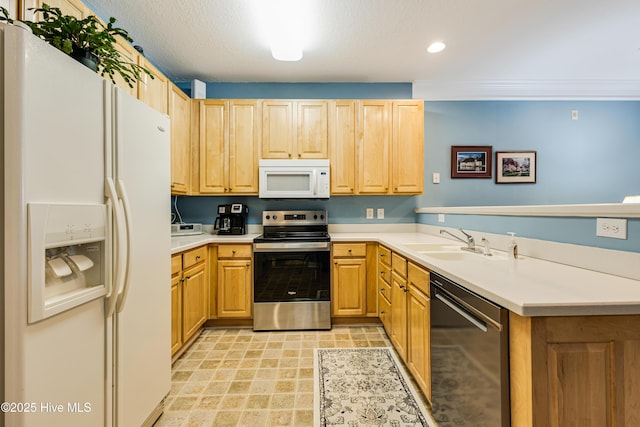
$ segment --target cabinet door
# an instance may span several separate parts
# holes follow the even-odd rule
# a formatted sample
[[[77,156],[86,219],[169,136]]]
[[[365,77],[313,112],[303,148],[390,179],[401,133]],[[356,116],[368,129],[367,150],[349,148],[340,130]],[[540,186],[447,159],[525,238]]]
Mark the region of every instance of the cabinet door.
[[[296,101],[296,117],[297,131],[295,143],[296,149],[296,155],[298,158],[319,159],[328,159],[328,103],[325,101]]]
[[[182,339],[182,282],[181,273],[172,277],[171,284],[171,354],[174,355],[181,347],[183,342]]]
[[[394,345],[396,350],[402,359],[406,361],[407,349],[407,282],[395,272],[392,272],[391,295],[391,334],[390,338]]]
[[[137,64],[139,60],[139,53],[125,40],[121,36],[116,36],[116,48],[126,61]],[[132,81],[130,85],[123,79],[119,73],[115,73],[114,78],[116,86],[122,89],[128,93],[134,98],[138,98],[138,84],[136,80]]]
[[[409,285],[407,305],[407,347],[406,362],[416,381],[430,402],[431,400],[431,382],[430,359],[430,300],[421,292]]]
[[[28,9],[35,8],[41,8],[45,3],[51,7],[59,8],[63,14],[73,16],[79,19],[82,19],[92,14],[90,9],[80,0],[23,0],[23,15],[26,20],[37,21],[42,17],[42,13],[35,14]]]
[[[207,294],[206,265],[207,263],[203,262],[183,272],[183,288],[182,292],[183,304],[183,340],[186,342],[198,329],[206,321]]]
[[[258,185],[258,164],[260,135],[259,134],[259,102],[250,100],[231,100],[229,104],[229,121],[228,180],[231,193],[250,194],[257,194],[259,190]]]
[[[218,318],[251,318],[252,314],[252,289],[251,264],[251,260],[218,260]]]
[[[390,145],[391,139],[391,128],[390,124],[391,112],[391,101],[372,101],[366,100],[359,103],[358,176],[358,192],[363,194],[370,193],[384,194],[389,192]]]
[[[360,316],[365,315],[366,305],[366,259],[362,258],[346,258],[342,259],[334,259],[332,287],[332,308],[334,316]]]
[[[220,100],[205,100],[200,102],[200,107],[199,170],[199,192],[203,194],[219,194],[227,192],[229,187],[227,167],[228,135],[228,101]]]
[[[138,83],[138,96],[141,101],[158,111],[164,114],[167,114],[168,106],[168,79],[148,61],[143,56],[139,56],[139,65],[150,71],[154,77],[153,79],[143,72],[141,75],[141,79]]]
[[[268,159],[293,158],[294,142],[295,135],[294,132],[293,101],[287,101],[265,100],[262,105],[262,143],[261,158]]]
[[[16,19],[20,18],[19,13],[18,1],[16,0],[0,0],[0,7],[4,7],[8,12],[9,17],[12,19]]]
[[[391,155],[392,161],[392,181],[391,185],[393,193],[419,194],[423,192],[424,186],[424,135],[424,112],[423,101],[393,101],[393,126],[392,151]]]
[[[189,191],[190,161],[190,109],[191,111],[190,99],[176,86],[170,83],[169,106],[169,113],[171,124],[171,194],[185,194]]]
[[[330,101],[329,112],[329,145],[330,165],[331,195],[355,194],[356,172],[356,133],[355,129],[356,113],[356,102],[347,100],[345,101]]]

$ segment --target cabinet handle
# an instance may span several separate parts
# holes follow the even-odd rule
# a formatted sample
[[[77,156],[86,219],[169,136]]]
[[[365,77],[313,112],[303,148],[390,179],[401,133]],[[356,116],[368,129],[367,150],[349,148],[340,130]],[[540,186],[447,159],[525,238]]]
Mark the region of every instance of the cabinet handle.
[[[379,255],[381,256],[379,257],[383,257],[386,255],[383,253]]]
[[[184,279],[188,280],[192,277],[190,276],[188,276]]]
[[[352,252],[352,249],[348,249],[348,251],[351,255]]]
[[[404,287],[403,290],[405,293],[409,291],[408,287]]]
[[[350,191],[353,192],[354,190],[354,188],[350,188]]]
[[[299,152],[298,155],[299,159],[301,156],[301,154]]]
[[[236,254],[236,250],[232,250],[232,254],[236,255],[234,254]]]
[[[384,288],[380,288],[381,293],[384,293],[385,291],[385,289]]]
[[[246,267],[250,267],[250,264],[246,264]]]
[[[385,271],[380,271],[380,274],[383,275],[385,274]]]
[[[292,154],[290,153],[288,153],[288,157],[292,157]]]
[[[200,259],[201,257],[202,256],[198,255],[196,256],[196,260]]]
[[[399,288],[401,289],[405,289],[405,286],[404,285],[400,285]]]
[[[380,314],[385,314],[385,310],[381,310]]]

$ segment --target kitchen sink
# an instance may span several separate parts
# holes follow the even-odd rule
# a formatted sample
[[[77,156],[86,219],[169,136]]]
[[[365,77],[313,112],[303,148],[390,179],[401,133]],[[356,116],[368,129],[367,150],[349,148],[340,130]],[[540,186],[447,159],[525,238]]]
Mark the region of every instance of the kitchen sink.
[[[471,259],[476,256],[483,256],[481,255],[475,255],[470,253],[466,253],[461,251],[456,252],[448,251],[419,251],[419,253],[425,256],[441,260],[454,261],[458,261],[462,260]]]
[[[419,252],[447,251],[459,250],[460,246],[453,245],[449,244],[431,243],[409,243],[407,244],[403,245],[409,249]]]

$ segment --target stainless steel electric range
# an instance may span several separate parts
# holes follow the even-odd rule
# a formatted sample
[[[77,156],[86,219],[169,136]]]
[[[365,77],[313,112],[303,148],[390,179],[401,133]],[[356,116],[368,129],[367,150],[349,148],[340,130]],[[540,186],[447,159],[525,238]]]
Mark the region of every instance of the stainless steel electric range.
[[[330,237],[328,233],[327,211],[307,210],[299,211],[263,211],[263,235],[254,239],[254,320],[253,329],[257,331],[274,330],[310,330],[331,329],[330,291]]]

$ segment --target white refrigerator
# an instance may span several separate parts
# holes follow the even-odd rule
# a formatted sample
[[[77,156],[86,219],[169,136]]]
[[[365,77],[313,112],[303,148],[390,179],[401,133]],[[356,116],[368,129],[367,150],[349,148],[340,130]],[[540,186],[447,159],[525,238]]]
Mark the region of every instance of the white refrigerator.
[[[0,101],[0,134],[2,138],[1,208],[3,245],[0,253],[2,281],[1,301],[2,389],[2,422],[6,427],[39,426],[150,426],[160,415],[170,387],[170,137],[168,117],[157,112],[109,84],[106,80],[19,27],[0,24]]]

